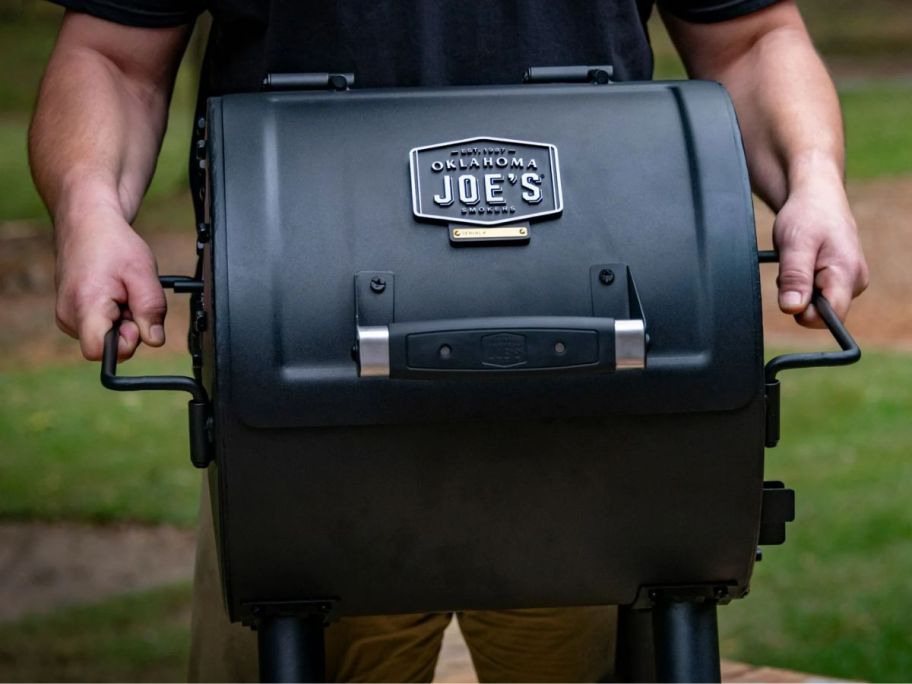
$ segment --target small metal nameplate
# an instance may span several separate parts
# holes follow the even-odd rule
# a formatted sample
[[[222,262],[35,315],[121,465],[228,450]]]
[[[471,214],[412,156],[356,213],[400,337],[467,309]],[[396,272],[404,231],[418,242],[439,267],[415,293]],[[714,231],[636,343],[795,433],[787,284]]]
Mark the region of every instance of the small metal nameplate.
[[[463,242],[518,241],[525,242],[529,240],[529,228],[525,226],[477,227],[456,226],[450,226],[450,238],[452,242]]]

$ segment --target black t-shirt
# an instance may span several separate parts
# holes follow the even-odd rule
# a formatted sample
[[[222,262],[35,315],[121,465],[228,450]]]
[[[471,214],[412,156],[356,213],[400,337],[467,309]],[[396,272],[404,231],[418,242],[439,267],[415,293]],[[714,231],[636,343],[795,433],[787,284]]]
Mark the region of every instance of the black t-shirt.
[[[652,77],[652,57],[645,25],[655,2],[647,0],[261,0],[53,0],[59,4],[115,22],[144,27],[169,27],[192,22],[201,11],[209,10],[214,18],[201,86],[203,96],[259,89],[266,73],[299,72],[354,72],[358,87],[391,86],[425,86],[517,83],[528,66],[613,65],[615,80],[646,80]],[[772,4],[778,0],[657,0],[665,10],[687,21],[716,22],[747,14]]]

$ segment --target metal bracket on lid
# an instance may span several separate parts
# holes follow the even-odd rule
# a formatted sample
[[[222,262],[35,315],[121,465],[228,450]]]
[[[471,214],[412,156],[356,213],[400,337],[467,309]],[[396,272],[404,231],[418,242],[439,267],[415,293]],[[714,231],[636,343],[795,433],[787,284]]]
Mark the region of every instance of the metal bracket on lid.
[[[395,273],[387,271],[361,271],[355,275],[356,343],[352,353],[359,365],[359,376],[364,377],[388,377],[390,373],[389,350],[389,325],[394,321],[394,311]]]
[[[608,263],[590,266],[590,282],[593,316],[615,318],[615,346],[616,370],[641,369],[646,367],[646,355],[649,339],[646,329],[646,322],[639,296],[630,270],[625,263]]]

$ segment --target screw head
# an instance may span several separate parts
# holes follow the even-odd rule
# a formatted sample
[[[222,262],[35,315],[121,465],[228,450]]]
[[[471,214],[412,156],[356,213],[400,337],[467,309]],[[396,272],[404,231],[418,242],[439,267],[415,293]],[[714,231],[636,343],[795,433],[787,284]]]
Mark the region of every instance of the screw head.
[[[373,277],[370,282],[370,287],[373,292],[378,293],[382,293],[386,288],[386,282],[383,278],[379,277]]]
[[[613,271],[609,269],[602,269],[599,273],[599,281],[604,285],[609,285],[613,283],[615,279],[615,275]]]

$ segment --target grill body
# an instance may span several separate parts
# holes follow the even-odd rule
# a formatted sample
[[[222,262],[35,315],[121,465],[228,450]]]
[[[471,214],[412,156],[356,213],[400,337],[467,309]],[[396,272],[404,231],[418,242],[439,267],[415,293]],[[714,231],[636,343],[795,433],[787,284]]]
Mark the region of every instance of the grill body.
[[[746,593],[757,547],[763,486],[764,404],[763,355],[756,242],[749,184],[735,114],[724,91],[713,83],[566,85],[230,95],[210,101],[207,132],[207,207],[212,237],[204,252],[205,306],[209,324],[202,336],[204,382],[212,399],[215,461],[209,471],[226,598],[232,619],[249,621],[257,604],[329,600],[338,615],[631,603],[645,586],[724,584],[735,598]],[[640,302],[650,341],[644,370],[500,368],[476,373],[430,372],[421,377],[359,377],[354,345],[358,313],[384,300],[392,324],[515,318],[632,317],[633,292]],[[412,148],[481,137],[551,144],[558,150],[562,212],[530,219],[528,242],[462,245],[451,242],[448,227],[414,215],[409,159]],[[384,274],[384,292],[364,291],[364,274]]]

